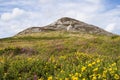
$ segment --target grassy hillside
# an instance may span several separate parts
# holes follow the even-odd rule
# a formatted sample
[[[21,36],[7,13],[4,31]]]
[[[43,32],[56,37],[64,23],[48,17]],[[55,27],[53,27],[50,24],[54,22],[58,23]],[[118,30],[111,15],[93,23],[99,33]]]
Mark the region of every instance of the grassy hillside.
[[[102,36],[86,34],[80,34],[76,32],[72,33],[66,32],[40,32],[42,33],[38,33],[23,35],[21,37],[21,35],[9,38],[3,39],[0,40],[0,80],[39,80],[68,80],[115,80],[120,79],[120,37],[118,36]]]

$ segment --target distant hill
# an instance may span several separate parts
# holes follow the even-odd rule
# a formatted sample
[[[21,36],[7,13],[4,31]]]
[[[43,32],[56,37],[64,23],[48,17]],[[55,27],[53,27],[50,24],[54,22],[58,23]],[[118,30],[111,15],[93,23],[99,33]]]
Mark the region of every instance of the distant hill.
[[[110,33],[98,27],[91,25],[85,23],[71,18],[64,17],[49,25],[42,27],[35,27],[29,28],[19,33],[15,36],[8,38],[0,39],[0,80],[120,80],[120,36]]]
[[[59,19],[55,22],[49,25],[41,27],[31,27],[23,31],[18,33],[17,35],[21,35],[31,33],[45,32],[48,31],[62,31],[75,32],[86,33],[90,34],[103,35],[105,35],[110,36],[115,35],[102,29],[96,26],[82,22],[78,20],[67,17],[62,17],[64,18]]]

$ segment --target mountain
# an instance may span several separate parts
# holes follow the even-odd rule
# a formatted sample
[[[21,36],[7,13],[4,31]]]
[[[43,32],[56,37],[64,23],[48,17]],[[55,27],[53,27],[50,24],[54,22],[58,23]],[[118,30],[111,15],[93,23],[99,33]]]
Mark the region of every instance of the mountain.
[[[49,25],[42,27],[35,27],[29,28],[21,32],[16,36],[15,36],[8,38],[0,39],[0,80],[120,80],[120,36],[116,35],[110,36],[105,36],[108,35],[112,35],[112,33],[107,32],[102,29],[99,28],[74,19],[68,18],[62,18]],[[105,34],[103,35],[91,35],[96,33],[99,34]],[[83,33],[84,34],[79,34],[79,32]],[[88,34],[85,33],[90,33]]]
[[[46,26],[40,27],[31,27],[17,34],[19,35],[31,33],[45,32],[48,31],[61,31],[76,32],[84,33],[95,34],[102,35],[106,35],[110,36],[113,35],[113,34],[102,29],[96,26],[82,22],[78,20],[67,17],[62,17],[64,18],[59,19],[55,22]]]

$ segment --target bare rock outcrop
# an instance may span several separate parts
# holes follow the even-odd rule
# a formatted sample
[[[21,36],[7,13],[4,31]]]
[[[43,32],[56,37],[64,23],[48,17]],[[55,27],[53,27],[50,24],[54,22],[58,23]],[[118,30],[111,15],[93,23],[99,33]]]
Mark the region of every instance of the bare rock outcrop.
[[[85,23],[78,20],[66,17],[62,17],[64,18],[59,19],[55,22],[49,25],[42,27],[32,27],[25,30],[17,34],[19,35],[31,33],[37,33],[35,32],[39,33],[37,32],[53,31],[59,31],[64,30],[62,31],[76,32],[85,33],[92,34],[105,35],[109,35],[107,36],[115,35],[102,29],[96,26]]]

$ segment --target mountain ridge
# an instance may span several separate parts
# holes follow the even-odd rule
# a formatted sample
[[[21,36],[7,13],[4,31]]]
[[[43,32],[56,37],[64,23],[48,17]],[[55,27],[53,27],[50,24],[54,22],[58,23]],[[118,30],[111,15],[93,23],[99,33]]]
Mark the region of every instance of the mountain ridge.
[[[11,37],[10,38],[0,39],[0,80],[40,80],[71,80],[83,80],[81,79],[90,80],[105,80],[103,79],[110,80],[120,80],[120,76],[119,78],[120,72],[120,36],[103,36],[87,34],[81,34],[74,32],[69,31],[69,29],[74,30],[68,27],[75,27],[72,25],[78,22],[79,23],[81,22],[73,20],[72,19],[73,23],[68,20],[72,20],[70,19],[65,19],[61,20],[60,18],[60,20],[53,23],[48,26],[40,27],[35,27],[29,28],[24,32],[27,32],[20,35]],[[36,33],[36,30],[41,31],[42,32]],[[64,31],[60,31],[60,30],[62,26],[62,30],[66,30]],[[86,24],[84,24],[88,26],[90,25]],[[93,25],[92,30],[94,27]],[[78,24],[81,25],[83,24]],[[54,27],[49,27],[52,26]],[[83,28],[84,30],[84,25]],[[53,30],[55,31],[50,31]],[[49,31],[51,32],[46,32]]]
[[[64,18],[61,18],[54,22],[48,25],[41,27],[31,27],[24,30],[18,33],[17,35],[21,35],[31,33],[41,32],[52,31],[61,31],[76,32],[84,33],[93,34],[104,35],[111,36],[115,34],[105,31],[105,30],[93,25],[89,24],[86,23],[72,18],[66,17],[62,17]]]

